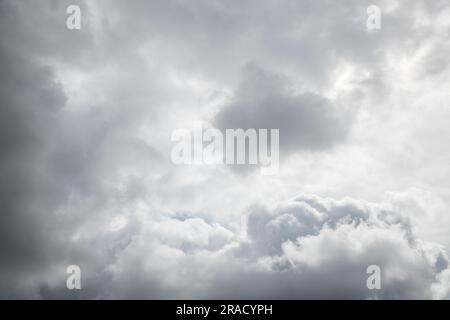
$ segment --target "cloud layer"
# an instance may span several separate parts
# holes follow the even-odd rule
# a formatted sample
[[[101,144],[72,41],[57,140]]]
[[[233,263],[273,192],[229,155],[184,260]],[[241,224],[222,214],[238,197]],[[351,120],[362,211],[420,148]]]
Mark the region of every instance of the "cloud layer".
[[[450,299],[449,237],[450,163],[448,115],[449,88],[450,9],[448,1],[378,1],[383,13],[382,30],[368,32],[365,27],[367,1],[348,1],[345,6],[333,1],[179,1],[17,1],[0,1],[0,261],[0,298],[88,299],[135,298],[259,298]],[[260,176],[258,171],[238,171],[226,166],[175,166],[170,160],[172,130],[192,127],[194,120],[202,120],[218,128],[280,128],[280,172],[274,176]],[[65,26],[67,5],[76,4],[82,8],[82,30],[70,31]],[[82,292],[66,289],[66,266],[78,264],[82,271]],[[379,265],[382,271],[382,290],[367,290],[368,265]]]

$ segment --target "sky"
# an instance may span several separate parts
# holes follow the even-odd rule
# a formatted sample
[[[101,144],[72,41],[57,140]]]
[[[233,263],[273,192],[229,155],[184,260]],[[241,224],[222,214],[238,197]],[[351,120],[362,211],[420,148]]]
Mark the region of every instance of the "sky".
[[[353,0],[230,0],[129,0],[0,0],[0,299],[450,299],[450,147],[450,5],[449,1]],[[216,165],[177,165],[171,160],[172,132],[181,128],[191,129],[196,120],[216,129],[279,128],[279,172],[264,176],[254,166]],[[66,269],[75,264],[81,269],[81,290],[68,290]],[[68,5],[81,7],[81,28],[72,30],[66,27]],[[368,5],[377,5],[381,11],[381,29],[367,30]],[[370,264],[381,269],[381,289],[371,291],[366,284]]]

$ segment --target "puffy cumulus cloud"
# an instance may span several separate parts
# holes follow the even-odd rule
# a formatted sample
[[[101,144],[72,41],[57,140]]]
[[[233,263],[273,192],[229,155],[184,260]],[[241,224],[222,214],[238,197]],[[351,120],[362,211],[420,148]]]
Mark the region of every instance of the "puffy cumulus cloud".
[[[85,283],[88,289],[95,285],[100,298],[318,298],[391,299],[443,298],[448,294],[448,259],[442,246],[436,243],[424,241],[416,236],[407,216],[395,210],[395,205],[387,201],[377,204],[350,199],[337,200],[305,195],[273,206],[258,205],[249,209],[246,223],[241,230],[222,225],[207,222],[200,218],[169,218],[165,216],[153,220],[133,236],[133,240],[117,253],[115,261],[105,268],[104,280]],[[378,265],[381,269],[381,290],[369,290],[366,286],[367,275],[366,270],[369,265]]]
[[[253,253],[258,265],[263,265],[272,272],[291,275],[298,287],[293,286],[294,293],[285,293],[284,297],[291,295],[300,298],[380,298],[384,299],[407,298],[435,298],[434,287],[446,285],[441,279],[448,270],[448,260],[443,246],[436,243],[425,242],[415,236],[411,223],[407,216],[396,211],[391,203],[376,204],[348,199],[338,201],[308,196],[301,196],[290,202],[276,206],[271,209],[256,209],[251,211],[248,221],[248,243],[244,246],[244,250]],[[366,268],[370,265],[379,265],[382,271],[382,290],[374,292],[367,290],[365,280],[367,279]]]

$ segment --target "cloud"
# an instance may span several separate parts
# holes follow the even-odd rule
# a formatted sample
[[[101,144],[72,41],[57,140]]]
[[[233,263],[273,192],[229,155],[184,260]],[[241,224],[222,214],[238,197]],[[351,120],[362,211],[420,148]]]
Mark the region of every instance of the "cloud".
[[[352,117],[348,109],[344,106],[336,107],[326,98],[311,92],[305,92],[298,94],[292,92],[293,88],[289,88],[290,83],[286,77],[268,72],[254,64],[250,64],[243,68],[243,77],[240,85],[230,103],[222,108],[214,118],[214,124],[222,130],[243,128],[244,130],[254,128],[280,129],[280,142],[281,152],[292,152],[306,150],[323,150],[334,146],[344,140],[350,128]]]
[[[413,299],[438,297],[447,286],[443,280],[448,271],[448,259],[442,246],[419,239],[413,232],[408,218],[392,209],[392,204],[388,202],[377,204],[350,199],[337,200],[304,195],[293,200],[270,206],[259,206],[249,209],[246,236],[217,225],[213,226],[197,218],[180,221],[167,219],[162,225],[179,225],[169,228],[158,226],[145,230],[134,238],[133,242],[119,254],[117,262],[111,266],[113,280],[108,283],[107,297],[192,298],[263,298],[267,299],[294,298]],[[382,290],[371,291],[366,286],[367,275],[366,270],[369,265],[379,265],[382,271]],[[167,238],[179,239],[178,233],[183,239],[183,245]],[[219,246],[215,245],[217,236],[225,241]],[[195,224],[196,231],[183,236]],[[145,248],[149,249],[144,257],[139,256]],[[214,247],[204,246],[208,243]],[[138,284],[141,279],[146,282]]]
[[[193,1],[188,4],[177,1],[14,1],[0,1],[0,259],[0,298],[360,298],[449,298],[449,270],[446,252],[450,247],[447,224],[449,163],[448,142],[448,47],[448,1],[382,2],[383,24],[379,33],[365,31],[366,2],[350,1],[345,7],[335,1]],[[191,125],[193,119],[206,119],[219,128],[280,128],[282,154],[288,155],[276,176],[233,175],[227,168],[198,166],[176,167],[170,162],[171,130]],[[65,28],[66,5],[75,3],[82,7],[82,30],[72,32]],[[66,290],[66,266],[77,263],[82,269],[82,293]],[[382,291],[369,291],[366,287],[367,265],[376,264],[382,268]],[[300,196],[290,201],[283,200],[299,192],[317,196]]]
[[[50,141],[58,130],[57,113],[65,103],[66,97],[60,85],[52,77],[51,70],[37,67],[25,59],[13,55],[0,47],[0,59],[3,71],[1,78],[2,87],[0,96],[2,109],[0,132],[0,171],[2,179],[1,193],[2,213],[0,217],[0,254],[3,258],[0,269],[1,282],[9,282],[13,274],[17,277],[32,270],[41,268],[52,247],[57,246],[46,238],[49,226],[44,222],[51,217],[46,208],[57,204],[63,196],[55,183],[53,172],[49,172],[45,162],[46,152],[51,146]],[[7,294],[3,289],[1,294]]]
[[[0,63],[2,67],[0,101],[1,106],[0,149],[1,200],[2,212],[0,216],[0,260],[0,298],[47,297],[56,297],[54,284],[58,283],[59,297],[71,296],[64,287],[65,268],[76,260],[94,274],[103,270],[103,263],[114,257],[114,251],[128,239],[129,235],[115,232],[114,236],[101,232],[117,214],[114,210],[119,210],[122,217],[127,215],[123,208],[118,208],[123,198],[132,199],[142,192],[140,183],[134,176],[133,167],[147,165],[146,174],[153,170],[161,171],[161,156],[157,151],[133,134],[120,134],[134,123],[137,112],[99,105],[81,110],[70,110],[71,98],[56,74],[56,68],[38,52],[32,57],[24,45],[34,46],[33,42],[26,42],[22,32],[31,29],[23,15],[27,16],[35,4],[30,4],[30,9],[23,4],[2,2],[2,16],[8,13],[22,17],[16,25],[18,34],[11,42],[1,42],[0,47]],[[44,18],[48,8],[36,6],[36,17]],[[96,254],[100,257],[98,263],[86,265],[82,261],[91,261]],[[95,255],[89,248],[91,241],[98,241]],[[85,297],[91,297],[97,294],[96,290],[86,293]],[[95,238],[84,236],[90,232],[99,233]],[[66,30],[57,27],[57,35],[65,34]],[[16,37],[21,37],[25,42],[15,43]],[[2,27],[2,35],[12,29]],[[104,250],[111,245],[115,250]],[[63,54],[66,58],[71,59],[70,54]],[[119,185],[127,187],[119,191]],[[37,34],[43,30],[33,30]],[[44,39],[43,47],[47,46]],[[109,211],[104,211],[109,206]]]

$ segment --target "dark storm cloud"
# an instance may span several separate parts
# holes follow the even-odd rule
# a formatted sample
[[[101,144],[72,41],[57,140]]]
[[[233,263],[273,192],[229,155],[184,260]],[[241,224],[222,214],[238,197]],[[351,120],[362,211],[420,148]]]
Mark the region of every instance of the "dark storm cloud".
[[[24,288],[27,282],[42,281],[46,272],[58,265],[67,263],[65,253],[71,251],[69,239],[64,236],[70,233],[75,225],[70,219],[56,215],[54,211],[68,200],[70,192],[80,187],[79,183],[83,180],[83,167],[80,163],[82,155],[81,150],[77,149],[61,121],[61,117],[67,98],[60,84],[54,79],[51,68],[40,66],[22,57],[20,52],[9,53],[2,45],[0,51],[2,69],[1,86],[0,148],[1,200],[2,213],[0,217],[0,276],[2,284],[1,298],[22,297],[36,297],[39,283],[33,284],[29,292]]]
[[[343,141],[349,131],[353,116],[345,106],[335,106],[327,99],[310,91],[298,94],[290,92],[289,81],[282,76],[268,72],[254,64],[250,64],[244,67],[241,83],[230,104],[223,107],[216,116],[214,120],[215,125],[222,130],[241,128],[245,129],[255,128],[280,129],[280,142],[281,152],[287,151],[316,150],[327,149]]]
[[[0,298],[25,297],[96,297],[98,290],[95,285],[87,287],[81,296],[65,289],[65,268],[75,262],[81,265],[86,272],[86,280],[90,278],[92,285],[109,275],[103,272],[106,264],[114,258],[115,252],[127,244],[130,234],[121,232],[111,234],[95,231],[95,236],[73,240],[74,236],[96,225],[102,230],[116,212],[101,213],[103,207],[116,206],[115,201],[122,202],[121,198],[132,199],[142,193],[132,177],[125,183],[129,186],[123,193],[107,185],[118,178],[119,168],[134,165],[139,162],[159,167],[160,155],[145,143],[130,137],[115,134],[122,131],[126,123],[113,121],[117,117],[127,119],[111,112],[107,114],[96,110],[75,116],[65,109],[67,98],[60,84],[54,78],[51,68],[38,65],[16,54],[12,55],[2,48],[0,52],[2,71],[1,80],[0,155],[1,192],[0,239],[0,280],[1,284]],[[126,232],[132,232],[136,229],[131,218]],[[126,204],[120,213],[127,216]],[[76,210],[71,210],[71,205],[78,206]],[[56,287],[51,283],[60,282]]]
[[[131,167],[138,162],[148,164],[158,171],[161,157],[153,148],[140,140],[128,135],[120,134],[138,118],[139,108],[119,109],[113,105],[108,111],[97,106],[78,113],[67,109],[68,97],[61,83],[56,79],[54,70],[48,63],[62,55],[66,62],[78,63],[80,47],[85,47],[86,35],[68,38],[65,26],[65,3],[51,9],[46,1],[27,3],[5,1],[1,3],[1,29],[0,60],[2,72],[0,76],[0,103],[1,109],[0,124],[0,173],[1,177],[0,194],[0,268],[0,298],[49,297],[95,297],[98,293],[96,286],[87,287],[81,296],[65,290],[65,269],[69,264],[78,263],[87,271],[86,277],[94,283],[108,276],[103,271],[107,262],[114,258],[115,252],[127,244],[130,235],[118,232],[111,235],[97,231],[95,237],[73,239],[75,235],[97,224],[101,229],[117,212],[100,213],[103,209],[124,197],[132,199],[140,193],[138,184],[131,176],[126,183],[130,186],[123,193],[107,185],[118,178],[120,168],[124,166]],[[131,217],[127,231],[135,229]],[[71,210],[70,205],[79,205],[78,210]],[[127,209],[121,209],[121,214],[127,216]],[[95,250],[89,249],[92,245],[97,246]],[[54,47],[60,48],[52,53]]]
[[[51,207],[57,199],[52,199],[51,194],[58,193],[57,188],[50,183],[52,178],[43,162],[49,147],[49,141],[55,133],[57,111],[64,105],[66,97],[58,84],[53,81],[50,69],[38,68],[25,59],[12,55],[1,47],[0,52],[2,70],[1,79],[1,88],[0,147],[1,151],[0,158],[2,212],[0,226],[1,248],[0,253],[2,257],[1,270],[1,277],[7,280],[11,272],[21,272],[22,268],[28,270],[37,267],[47,253],[41,245],[46,242],[45,221],[49,217],[46,208]]]

